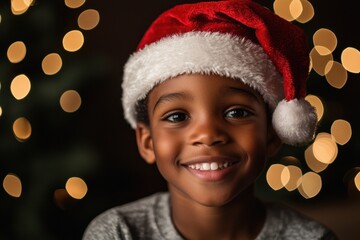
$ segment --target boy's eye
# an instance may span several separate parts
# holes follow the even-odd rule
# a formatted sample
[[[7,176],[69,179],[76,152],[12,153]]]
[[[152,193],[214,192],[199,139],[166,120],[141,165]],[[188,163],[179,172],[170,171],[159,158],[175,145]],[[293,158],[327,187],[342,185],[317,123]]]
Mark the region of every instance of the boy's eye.
[[[247,117],[251,115],[251,112],[243,108],[234,108],[236,109],[232,109],[226,112],[225,115],[226,118],[242,118]]]
[[[188,119],[189,118],[186,113],[180,112],[173,112],[175,113],[171,113],[167,115],[163,118],[163,120],[168,121],[173,123],[177,123],[182,122]]]

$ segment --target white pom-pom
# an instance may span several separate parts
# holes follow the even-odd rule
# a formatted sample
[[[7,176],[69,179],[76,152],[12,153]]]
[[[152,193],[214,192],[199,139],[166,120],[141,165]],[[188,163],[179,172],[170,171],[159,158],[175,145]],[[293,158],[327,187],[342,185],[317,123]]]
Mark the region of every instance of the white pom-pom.
[[[315,108],[308,102],[304,99],[294,99],[289,101],[283,100],[279,102],[273,113],[272,121],[274,129],[280,138],[285,144],[294,145],[300,145],[305,144],[311,141],[314,137],[316,129],[317,119]]]

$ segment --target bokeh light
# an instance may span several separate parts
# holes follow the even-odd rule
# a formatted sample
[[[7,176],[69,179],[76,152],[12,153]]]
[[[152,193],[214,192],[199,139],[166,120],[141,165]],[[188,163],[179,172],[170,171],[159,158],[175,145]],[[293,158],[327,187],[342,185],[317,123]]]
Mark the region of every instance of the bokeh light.
[[[359,192],[360,190],[360,172],[358,172],[355,177],[354,180],[355,185]]]
[[[76,199],[72,198],[65,189],[56,189],[54,192],[54,196],[53,194],[55,205],[57,206],[61,209],[65,210],[71,207],[76,203]]]
[[[313,152],[316,159],[321,162],[326,164],[330,164],[336,159],[338,152],[337,144],[331,134],[327,133],[319,133],[316,137],[316,138],[313,144]]]
[[[22,192],[22,187],[21,180],[14,174],[11,173],[7,174],[3,181],[3,187],[4,189],[10,196],[15,197],[20,197]]]
[[[313,43],[315,48],[320,55],[327,55],[333,52],[335,49],[337,45],[337,38],[335,34],[330,30],[325,28],[321,28],[314,33],[313,38]]]
[[[93,9],[89,9],[84,11],[79,15],[78,20],[78,24],[81,29],[86,30],[90,30],[94,28],[98,25],[100,18],[99,12],[97,10]]]
[[[324,114],[324,107],[322,102],[319,97],[318,97],[314,95],[310,95],[310,94],[306,96],[305,99],[306,100],[315,108],[317,116],[318,121],[320,121],[322,118]]]
[[[303,5],[301,1],[302,0],[292,0],[290,4],[289,3],[289,7],[290,13],[294,20],[295,19],[296,19],[302,14],[303,10]]]
[[[289,175],[289,179],[285,185],[285,187],[288,191],[292,191],[298,188],[299,184],[300,184],[299,180],[302,176],[302,171],[299,167],[291,165],[287,166],[286,165],[286,169],[288,170]]]
[[[344,49],[341,54],[341,61],[344,68],[348,71],[352,73],[359,73],[360,71],[360,53],[357,49],[350,47],[348,47]]]
[[[338,144],[343,145],[347,143],[350,139],[352,135],[352,130],[351,125],[348,121],[340,119],[334,121],[331,127],[331,134],[335,139],[335,140]]]
[[[44,58],[42,61],[42,69],[45,74],[49,75],[53,75],[59,72],[62,66],[62,60],[59,54],[55,53],[51,53],[44,57]]]
[[[299,181],[301,183],[299,186],[298,190],[303,197],[307,199],[315,197],[320,191],[322,187],[322,182],[321,178],[317,173],[311,172],[307,172],[307,173],[303,175]]]
[[[11,63],[18,63],[22,61],[25,58],[26,54],[26,45],[21,41],[16,41],[10,45],[7,51],[7,55],[8,59]]]
[[[293,156],[285,156],[281,158],[281,163],[287,166],[289,165],[300,166],[301,166],[301,164],[300,160]]]
[[[85,0],[65,0],[65,5],[70,8],[78,8],[82,6],[85,2]]]
[[[323,76],[326,74],[325,70],[326,66],[329,62],[333,60],[333,56],[332,54],[324,55],[319,54],[316,48],[314,47],[310,52],[310,56],[313,70],[318,74],[321,76]]]
[[[273,7],[275,14],[289,21],[291,21],[295,20],[302,23],[305,23],[309,21],[313,18],[314,14],[314,10],[312,5],[309,1],[305,0],[275,0],[273,4]]]
[[[275,0],[273,4],[273,8],[275,13],[276,14],[281,17],[287,20],[288,21],[293,21],[294,19],[290,11],[290,5],[292,2],[292,0]]]
[[[82,199],[86,194],[88,189],[86,183],[81,178],[77,177],[72,177],[68,179],[65,186],[66,190],[70,196],[76,199]]]
[[[31,125],[29,121],[25,118],[23,117],[19,117],[21,118],[16,119],[13,124],[13,131],[15,136],[18,141],[22,142],[30,138],[32,131]]]
[[[66,51],[73,52],[77,51],[83,46],[84,42],[84,37],[81,31],[77,30],[72,30],[65,34],[64,38],[63,39],[63,46]]]
[[[285,168],[286,167],[282,164],[272,164],[267,171],[266,175],[266,179],[268,184],[272,189],[277,190],[278,190],[284,187],[282,176],[282,173]],[[287,176],[283,176],[284,179]]]
[[[311,3],[307,0],[300,0],[300,1],[302,5],[302,11],[301,15],[296,18],[296,22],[297,21],[301,23],[305,23],[309,21],[314,17],[315,13],[314,9]]]
[[[14,97],[18,100],[20,100],[26,97],[30,91],[31,87],[31,83],[29,79],[26,75],[22,74],[17,76],[12,80],[10,87],[11,92]]]
[[[0,117],[2,116],[3,110],[2,112],[2,107],[0,105]]]
[[[311,170],[317,173],[324,171],[328,166],[330,164],[328,164],[321,162],[315,158],[313,151],[313,144],[312,144],[305,150],[304,155],[306,163]]]
[[[20,15],[26,12],[33,2],[33,0],[11,0],[11,9],[13,14],[16,15]]]
[[[71,113],[77,111],[81,105],[81,98],[78,92],[74,90],[69,90],[65,92],[64,92],[60,98],[60,105],[65,112]]]
[[[325,69],[325,76],[328,83],[335,88],[340,89],[346,84],[347,80],[348,77],[347,72],[343,66],[338,62],[334,61],[330,61],[326,64]]]

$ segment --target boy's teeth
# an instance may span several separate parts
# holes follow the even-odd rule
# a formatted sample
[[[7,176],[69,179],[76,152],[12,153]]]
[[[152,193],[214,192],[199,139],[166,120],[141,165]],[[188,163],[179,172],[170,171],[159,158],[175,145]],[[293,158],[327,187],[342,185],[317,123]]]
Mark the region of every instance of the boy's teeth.
[[[204,171],[214,170],[223,169],[229,167],[231,164],[228,162],[222,163],[213,162],[209,163],[200,163],[188,165],[189,168],[197,170]]]
[[[217,170],[219,166],[218,165],[216,162],[212,162],[210,165],[210,169],[213,170]]]

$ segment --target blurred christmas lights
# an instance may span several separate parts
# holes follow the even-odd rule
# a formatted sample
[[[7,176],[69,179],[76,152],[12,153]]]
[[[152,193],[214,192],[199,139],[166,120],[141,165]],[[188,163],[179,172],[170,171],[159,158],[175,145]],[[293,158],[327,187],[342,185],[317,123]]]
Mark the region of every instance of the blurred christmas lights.
[[[22,187],[21,180],[14,174],[10,173],[6,175],[3,181],[3,187],[4,189],[10,196],[15,197],[20,197],[22,192]]]
[[[26,53],[26,48],[25,44],[21,41],[16,41],[10,45],[7,51],[7,56],[10,62],[13,63],[18,63],[22,61],[25,57]]]
[[[86,195],[87,191],[87,186],[85,182],[85,181],[78,177],[72,177],[67,180],[65,187],[66,190],[70,196],[76,199],[81,199]]]
[[[79,94],[74,90],[69,90],[65,92],[64,92],[61,97],[60,100],[60,105],[65,112],[71,113],[77,111],[81,105],[81,98]]]
[[[84,11],[79,15],[78,20],[78,24],[81,29],[86,30],[90,30],[94,28],[98,25],[100,18],[99,12],[97,10],[93,9],[89,9]]]
[[[51,53],[47,55],[43,58],[42,65],[43,72],[47,75],[53,75],[59,72],[62,66],[62,60],[60,55],[56,53]]]
[[[70,8],[78,8],[82,6],[85,2],[85,0],[66,0],[64,1],[66,6]]]
[[[77,30],[72,30],[65,34],[65,35],[63,38],[63,46],[66,51],[73,52],[77,51],[83,46],[84,42],[84,37],[81,31]]]

